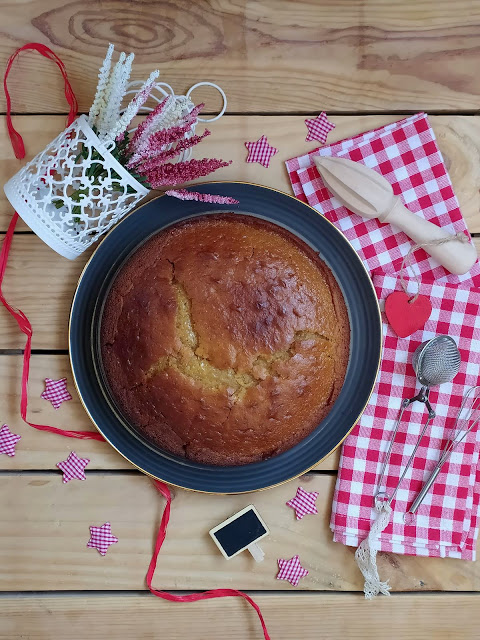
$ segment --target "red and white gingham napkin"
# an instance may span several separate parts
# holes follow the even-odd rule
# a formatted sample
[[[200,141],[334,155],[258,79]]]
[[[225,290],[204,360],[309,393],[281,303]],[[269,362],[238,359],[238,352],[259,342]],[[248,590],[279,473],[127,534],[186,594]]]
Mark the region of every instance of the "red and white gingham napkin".
[[[413,353],[420,343],[438,334],[448,334],[455,339],[461,354],[461,368],[454,381],[431,389],[430,401],[437,415],[430,430],[423,438],[410,470],[400,486],[394,502],[391,522],[380,537],[379,549],[405,554],[460,557],[474,559],[473,543],[477,535],[476,522],[472,525],[473,508],[478,508],[479,485],[475,482],[480,449],[480,430],[471,432],[450,457],[415,516],[404,516],[438,459],[466,389],[480,384],[480,290],[463,285],[422,281],[422,291],[432,302],[433,311],[424,328],[406,338],[398,338],[384,318],[384,344],[381,372],[370,401],[359,423],[346,440],[343,448],[333,506],[331,524],[335,540],[357,546],[367,534],[374,519],[373,500],[385,455],[402,399],[414,397],[419,389],[411,363]],[[405,411],[397,435],[386,475],[386,492],[392,494],[427,417],[426,406],[417,402]],[[376,274],[372,278],[381,302],[399,285],[396,276]],[[414,295],[416,282],[408,282],[408,290]]]
[[[315,155],[343,157],[360,162],[384,175],[392,185],[394,191],[411,211],[444,228],[446,232],[464,232],[469,235],[433,132],[424,112],[401,121],[313,151],[308,154],[287,161],[286,165],[295,195],[315,208],[338,227],[344,234],[361,257],[370,273],[379,268],[386,272],[398,273],[402,259],[413,245],[408,237],[388,224],[382,224],[377,219],[368,220],[350,212],[333,196],[328,192],[313,162]],[[415,267],[417,272],[433,279],[448,278],[449,282],[468,281],[477,276],[480,283],[480,263],[476,264],[473,270],[464,276],[453,276],[433,260],[420,248],[415,254]]]
[[[422,294],[429,296],[433,306],[432,314],[423,329],[406,338],[398,338],[384,321],[385,345],[378,379],[369,403],[359,423],[345,441],[342,451],[332,513],[331,526],[336,541],[355,546],[366,536],[376,516],[373,506],[373,498],[391,433],[402,399],[413,397],[418,390],[411,362],[413,351],[421,342],[438,334],[449,334],[457,341],[462,357],[461,369],[454,382],[431,390],[430,399],[437,416],[396,496],[391,522],[379,538],[378,549],[413,555],[446,556],[474,559],[480,498],[480,474],[477,470],[480,446],[480,431],[472,432],[446,463],[436,482],[414,517],[405,514],[438,459],[446,435],[452,424],[466,389],[480,383],[480,267],[478,262],[466,276],[456,276],[448,272],[420,249],[414,253],[414,269],[422,277]],[[315,151],[286,162],[295,195],[313,206],[344,232],[370,271],[380,300],[384,301],[389,292],[400,288],[398,278],[401,261],[413,244],[405,234],[375,220],[367,220],[349,212],[327,191],[312,160],[314,155],[335,155],[361,162],[383,174],[409,209],[451,232],[468,233],[432,130],[424,113]],[[426,417],[426,408],[420,402],[405,411],[387,471],[387,488],[395,487]],[[409,291],[415,294],[416,284],[408,282]]]

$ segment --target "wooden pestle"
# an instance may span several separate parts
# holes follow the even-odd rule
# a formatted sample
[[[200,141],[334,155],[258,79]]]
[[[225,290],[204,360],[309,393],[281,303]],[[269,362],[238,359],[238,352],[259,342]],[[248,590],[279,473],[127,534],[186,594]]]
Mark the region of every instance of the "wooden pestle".
[[[382,222],[387,222],[405,232],[416,244],[433,243],[451,237],[451,241],[442,244],[423,247],[425,251],[449,271],[457,275],[466,274],[477,261],[477,250],[465,235],[465,241],[458,239],[452,234],[413,213],[406,208],[399,197],[394,195],[392,186],[383,176],[362,164],[345,158],[316,156],[314,160],[318,170],[327,188],[346,208],[365,218],[377,218]]]

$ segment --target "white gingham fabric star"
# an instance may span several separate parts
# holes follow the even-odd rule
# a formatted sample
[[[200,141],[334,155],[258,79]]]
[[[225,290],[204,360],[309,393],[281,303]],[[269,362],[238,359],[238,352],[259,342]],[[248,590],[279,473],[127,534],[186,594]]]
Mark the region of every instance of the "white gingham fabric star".
[[[269,144],[265,135],[263,135],[255,142],[245,142],[245,145],[249,152],[245,162],[251,163],[256,162],[263,165],[264,167],[268,167],[272,156],[276,154],[278,150]]]
[[[118,542],[118,538],[112,535],[111,530],[111,524],[107,522],[100,527],[90,526],[90,539],[86,547],[96,548],[102,556],[105,556],[109,546]]]
[[[277,560],[279,568],[279,571],[276,578],[279,580],[287,580],[292,586],[296,587],[300,579],[308,575],[309,572],[301,566],[298,555],[296,555],[289,560],[279,559]]]
[[[305,491],[302,487],[298,487],[295,497],[286,503],[286,505],[294,509],[296,514],[296,519],[300,520],[307,514],[317,514],[318,512],[315,504],[319,494],[318,492],[311,492]]]
[[[308,133],[305,141],[311,141],[316,140],[324,144],[330,131],[334,129],[336,125],[329,121],[325,112],[323,112],[314,119],[305,119],[305,124],[308,130]]]
[[[16,444],[22,437],[11,432],[8,426],[5,423],[0,430],[0,454],[5,454],[11,457],[15,456],[15,448]]]
[[[67,483],[73,479],[86,480],[86,478],[84,470],[90,461],[89,459],[83,459],[78,457],[76,453],[72,451],[66,460],[60,462],[56,465],[63,473],[63,483]]]
[[[66,383],[67,379],[63,378],[58,380],[47,378],[45,380],[46,390],[40,395],[44,399],[49,400],[55,409],[59,408],[63,402],[71,400],[72,398],[71,394],[68,392]]]

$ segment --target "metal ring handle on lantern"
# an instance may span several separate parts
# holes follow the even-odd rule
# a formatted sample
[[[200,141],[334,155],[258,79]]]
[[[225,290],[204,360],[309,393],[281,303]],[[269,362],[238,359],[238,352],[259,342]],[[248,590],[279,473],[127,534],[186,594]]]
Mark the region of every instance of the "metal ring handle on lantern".
[[[168,83],[162,82],[156,82],[153,88],[162,95],[162,99],[158,97],[153,93],[149,96],[159,104],[165,97],[170,96],[176,100],[184,99],[187,104],[191,104],[192,109],[194,105],[191,96],[192,92],[201,86],[208,86],[212,87],[218,91],[222,98],[222,108],[218,114],[210,118],[202,118],[197,115],[197,121],[205,123],[212,122],[217,120],[224,115],[227,107],[227,100],[226,95],[222,88],[216,84],[208,81],[202,81],[193,85],[188,91],[185,96],[177,96],[172,88]],[[128,84],[129,89],[125,94],[126,96],[131,95],[135,95],[140,85],[141,87],[141,81],[134,81]],[[154,109],[143,104],[140,112],[149,112]]]
[[[211,118],[205,118],[197,117],[198,121],[206,123],[215,121],[222,117],[226,110],[227,106],[227,100],[226,95],[222,88],[216,84],[208,81],[202,81],[197,83],[190,88],[186,94],[186,98],[190,100],[191,93],[197,88],[201,86],[209,86],[215,88],[219,92],[222,97],[223,103],[222,107],[219,113],[215,116]]]

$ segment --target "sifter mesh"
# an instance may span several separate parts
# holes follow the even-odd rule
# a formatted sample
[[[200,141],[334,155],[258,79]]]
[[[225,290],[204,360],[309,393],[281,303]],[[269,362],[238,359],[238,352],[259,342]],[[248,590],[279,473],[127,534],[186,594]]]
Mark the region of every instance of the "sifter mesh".
[[[412,364],[420,384],[428,387],[442,384],[451,381],[459,371],[460,364],[461,360],[459,350],[454,340],[450,336],[440,335],[432,339],[421,344],[414,353],[412,360]]]

